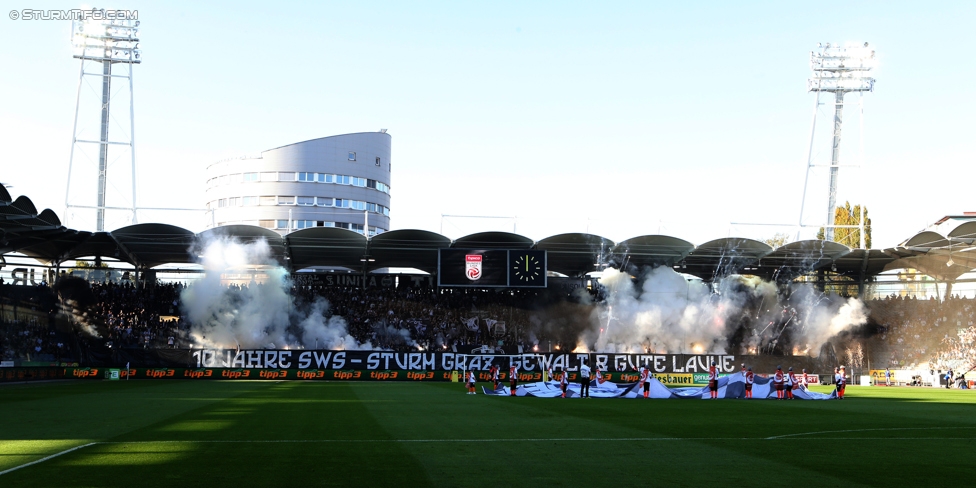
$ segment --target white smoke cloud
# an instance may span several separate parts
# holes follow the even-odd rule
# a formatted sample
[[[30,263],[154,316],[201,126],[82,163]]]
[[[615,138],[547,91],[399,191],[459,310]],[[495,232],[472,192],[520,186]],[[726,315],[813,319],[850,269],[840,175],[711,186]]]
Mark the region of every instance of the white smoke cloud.
[[[591,328],[580,335],[581,349],[585,349],[587,344],[595,344],[595,350],[608,352],[727,353],[734,344],[737,353],[754,352],[786,340],[799,347],[799,352],[817,354],[821,345],[838,334],[866,322],[866,309],[861,301],[819,293],[811,284],[793,285],[781,290],[774,284],[755,277],[734,275],[717,280],[712,289],[699,280],[690,280],[666,267],[657,267],[641,276],[637,287],[630,275],[613,268],[607,268],[600,281],[609,294],[604,308],[593,315]]]
[[[206,272],[203,278],[184,289],[180,299],[191,327],[190,336],[197,347],[224,348],[273,348],[294,347],[353,350],[374,348],[370,342],[360,343],[348,332],[347,323],[341,316],[329,316],[329,303],[321,297],[306,308],[300,310],[290,292],[292,285],[287,271],[271,258],[271,249],[265,241],[243,244],[227,238],[216,238],[200,245],[194,252],[200,255]],[[252,282],[239,288],[224,286],[220,276],[254,268],[259,265],[268,278],[262,283]],[[381,335],[397,334],[404,343],[413,344],[408,332],[376,324],[374,331]]]

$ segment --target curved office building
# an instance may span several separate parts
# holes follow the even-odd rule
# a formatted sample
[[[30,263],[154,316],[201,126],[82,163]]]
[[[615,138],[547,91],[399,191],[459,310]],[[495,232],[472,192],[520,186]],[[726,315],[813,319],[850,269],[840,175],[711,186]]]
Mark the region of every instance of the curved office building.
[[[368,236],[389,230],[391,136],[382,131],[332,136],[296,143],[265,151],[256,157],[245,157],[217,162],[207,168],[207,201],[210,227],[238,224],[256,225],[275,230],[283,235],[292,231],[312,227],[339,227],[365,234],[368,221]]]

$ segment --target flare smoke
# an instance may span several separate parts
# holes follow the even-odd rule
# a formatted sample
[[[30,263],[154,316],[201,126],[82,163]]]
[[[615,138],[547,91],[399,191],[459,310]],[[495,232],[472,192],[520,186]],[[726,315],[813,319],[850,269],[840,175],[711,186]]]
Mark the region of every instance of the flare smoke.
[[[271,258],[270,248],[264,240],[245,245],[227,238],[217,238],[201,244],[194,251],[201,256],[206,273],[204,277],[183,291],[181,299],[187,317],[191,325],[190,335],[197,347],[228,348],[268,348],[299,347],[325,349],[372,349],[370,342],[360,343],[348,333],[346,322],[342,317],[328,315],[329,303],[321,298],[306,307],[299,306],[290,292],[292,284],[287,271]],[[251,283],[238,288],[221,285],[221,275],[261,265],[268,278],[262,283]]]
[[[858,300],[822,293],[810,284],[794,284],[779,286],[752,276],[732,275],[716,281],[711,287],[698,280],[688,280],[668,267],[657,267],[646,272],[635,282],[629,274],[609,267],[599,282],[608,292],[606,303],[591,314],[589,326],[579,334],[578,348],[609,352],[711,353],[767,353],[778,351],[817,355],[822,345],[837,334],[867,323],[866,307]]]

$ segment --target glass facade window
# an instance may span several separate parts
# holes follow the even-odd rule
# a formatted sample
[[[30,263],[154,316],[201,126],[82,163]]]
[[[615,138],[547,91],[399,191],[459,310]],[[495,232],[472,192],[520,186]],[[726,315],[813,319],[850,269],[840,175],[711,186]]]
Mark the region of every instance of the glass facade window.
[[[316,174],[308,172],[298,172],[297,175],[297,181],[304,182],[314,182]]]

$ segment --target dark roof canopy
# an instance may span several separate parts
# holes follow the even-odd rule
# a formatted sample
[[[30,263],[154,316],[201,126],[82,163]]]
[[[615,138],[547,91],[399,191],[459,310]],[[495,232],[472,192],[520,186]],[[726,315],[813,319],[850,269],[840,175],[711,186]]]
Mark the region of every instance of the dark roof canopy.
[[[49,264],[89,257],[113,258],[141,267],[198,262],[198,243],[221,237],[241,242],[266,241],[272,258],[294,270],[315,267],[342,267],[361,272],[390,267],[416,269],[436,274],[439,248],[479,249],[535,249],[547,251],[548,270],[576,277],[611,266],[627,268],[666,266],[707,280],[734,273],[752,274],[770,279],[787,280],[818,270],[826,270],[855,279],[869,278],[887,270],[910,267],[941,280],[953,280],[976,267],[976,219],[962,222],[945,235],[930,230],[919,233],[895,248],[880,250],[850,249],[837,243],[818,240],[797,241],[774,249],[759,241],[743,238],[720,238],[697,246],[672,236],[652,235],[635,237],[616,243],[603,237],[585,233],[566,233],[534,241],[526,236],[505,232],[481,232],[453,240],[434,232],[407,229],[391,231],[369,238],[347,229],[319,227],[300,230],[282,237],[274,231],[254,226],[238,225],[213,228],[198,234],[176,226],[150,223],[133,225],[108,232],[78,231],[64,227],[53,210],[38,211],[32,201],[23,195],[13,200],[5,188],[0,187],[0,253],[17,252]]]

